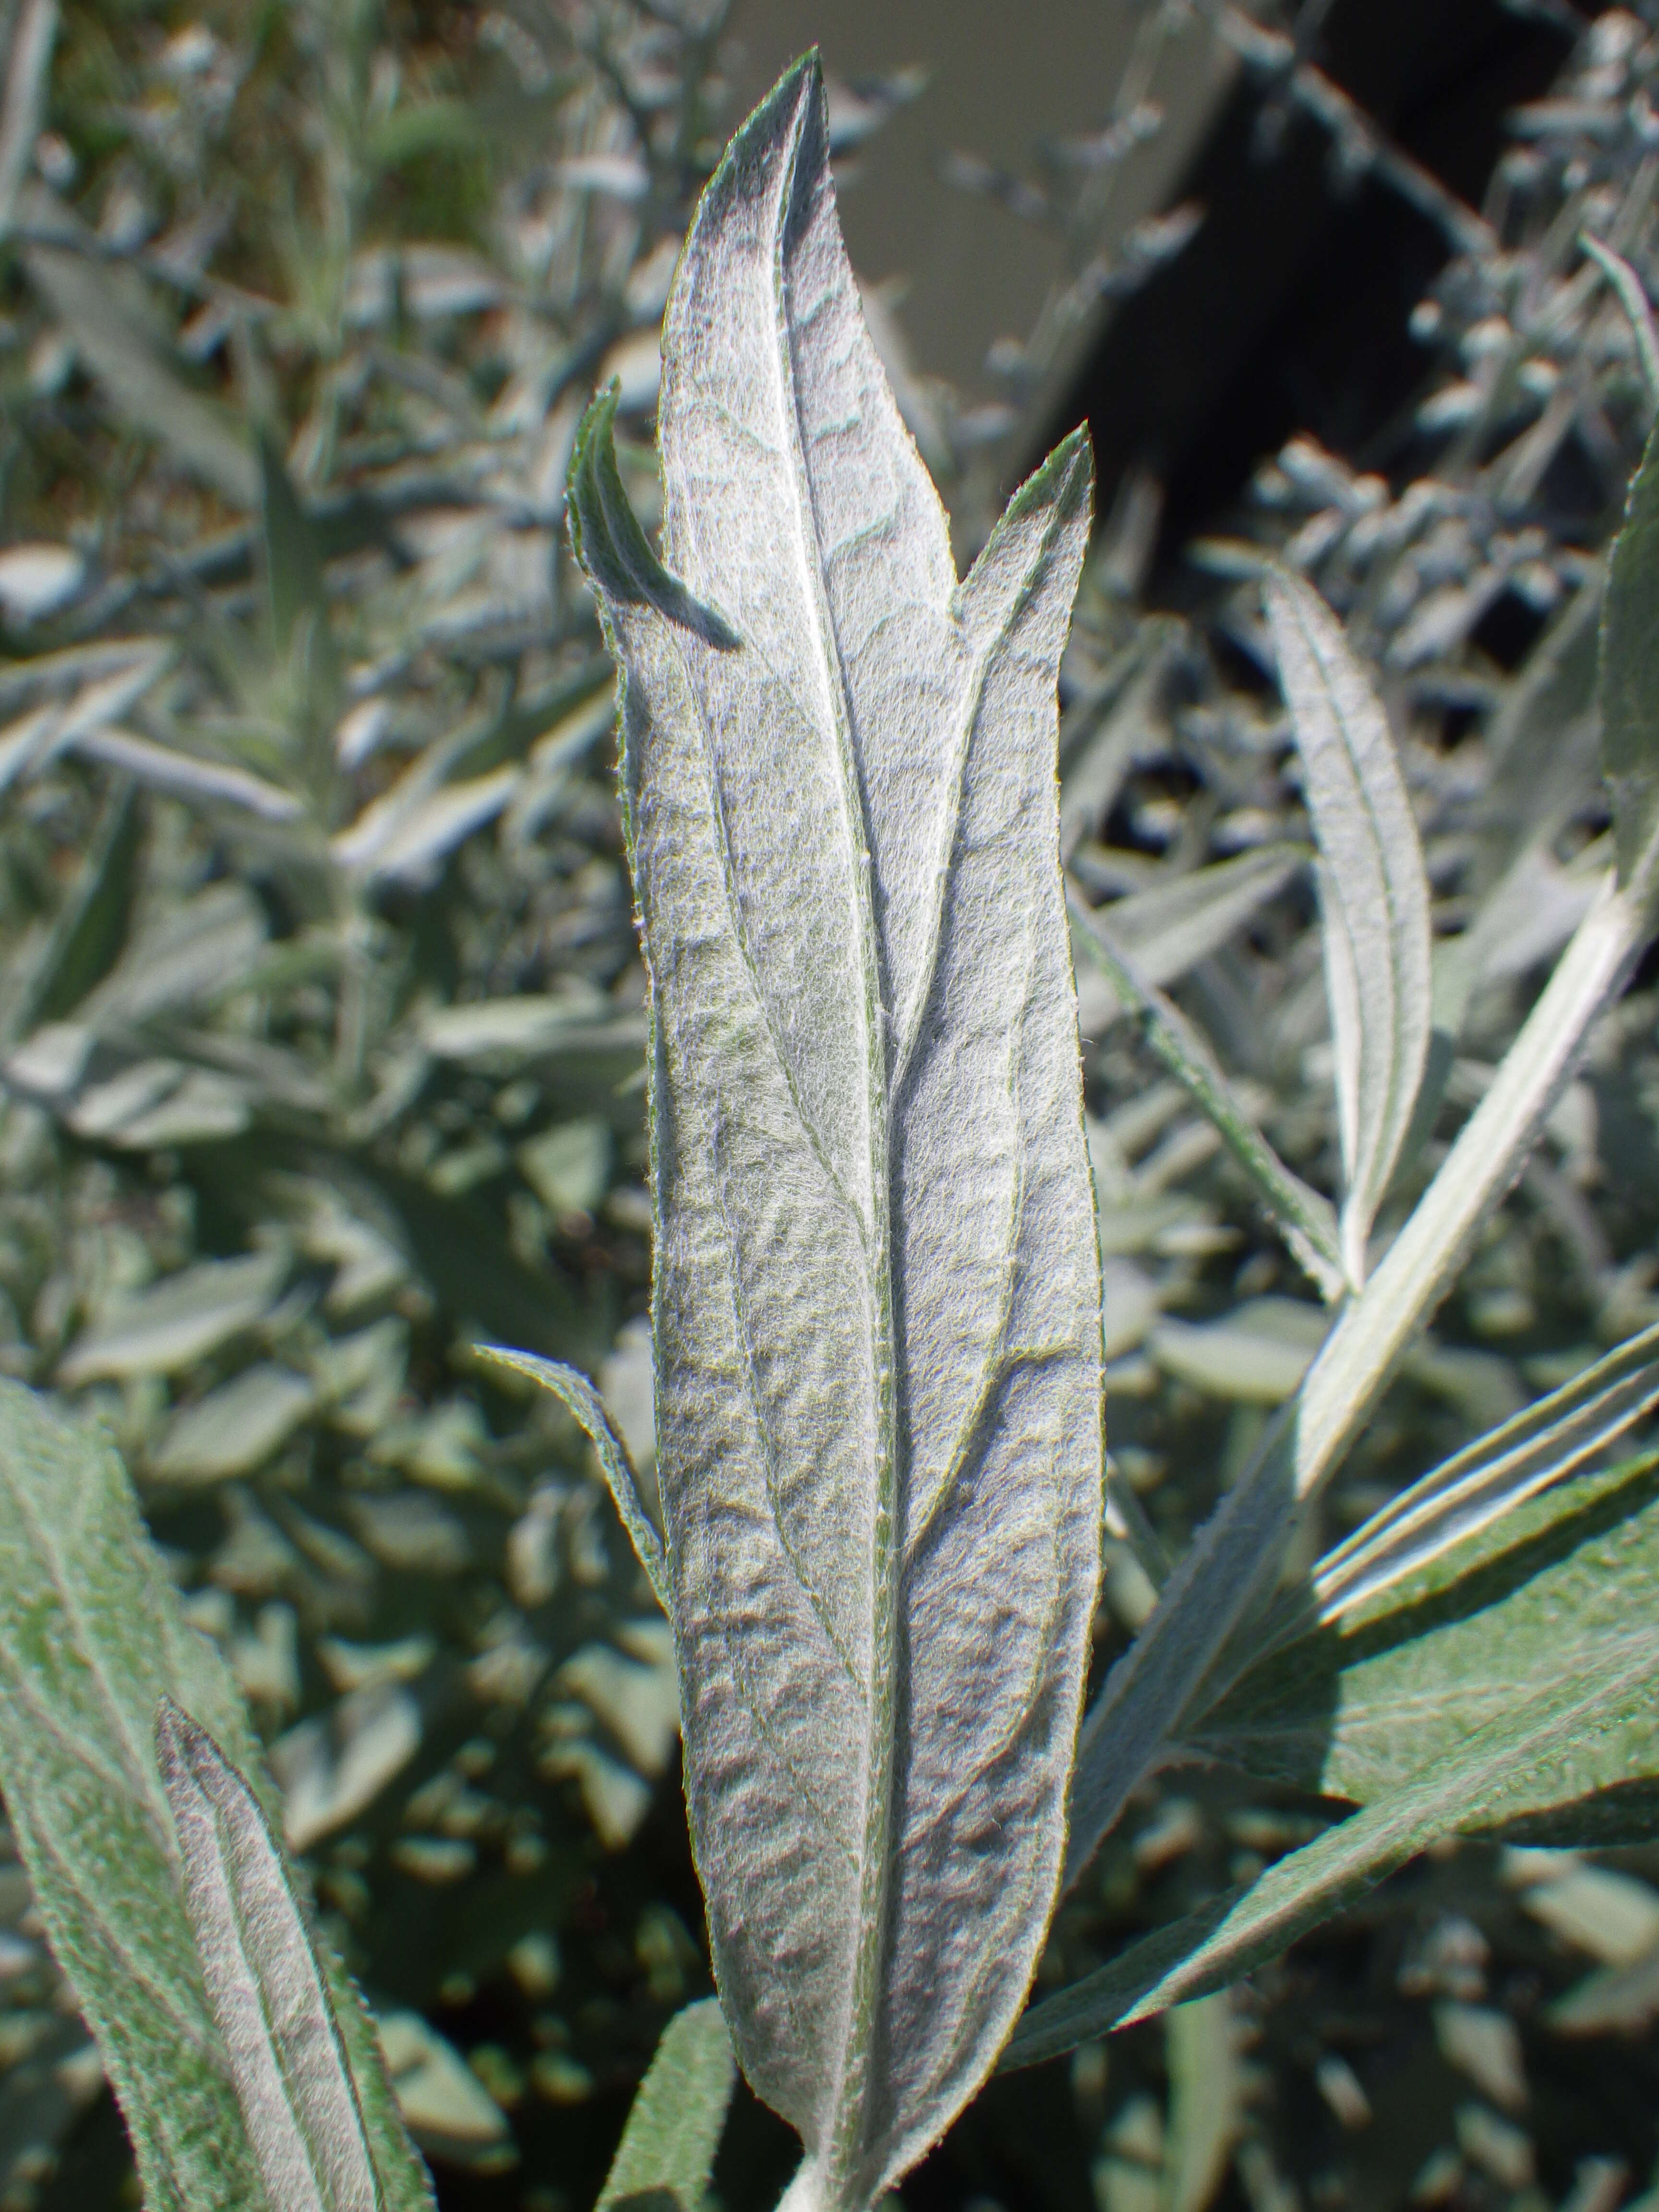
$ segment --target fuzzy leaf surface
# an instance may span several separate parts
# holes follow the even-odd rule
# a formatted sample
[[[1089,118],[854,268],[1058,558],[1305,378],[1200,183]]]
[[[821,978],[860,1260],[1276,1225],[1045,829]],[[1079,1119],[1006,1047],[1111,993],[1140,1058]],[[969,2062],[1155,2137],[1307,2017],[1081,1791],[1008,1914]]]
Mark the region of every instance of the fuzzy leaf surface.
[[[20,1383],[0,1382],[0,1784],[53,1951],[96,2038],[134,2146],[149,2212],[248,2212],[267,2203],[210,2006],[179,1885],[178,1846],[152,1735],[158,1707],[167,1698],[185,1708],[247,1771],[257,1771],[258,1749],[240,1700],[216,1649],[186,1625],[118,1456],[95,1433],[70,1424]],[[367,2009],[335,1959],[322,1959],[387,2212],[430,2212],[430,2190],[398,2114]]]
[[[217,1651],[183,1622],[118,1459],[106,1443],[58,1418],[21,1384],[0,1382],[0,1783],[49,1938],[97,2041],[133,2142],[149,2212],[240,2212],[266,2202],[209,2008],[173,1864],[172,1826],[151,1741],[154,1711],[164,1695],[188,1700],[224,1740],[252,1750],[246,1717]]]
[[[1659,1325],[1641,1333],[1544,1399],[1479,1439],[1392,1499],[1320,1561],[1312,1580],[1321,1626],[1352,1612],[1595,1458],[1659,1401]]]
[[[1336,1062],[1337,1096],[1346,1189],[1340,1222],[1345,1263],[1356,1288],[1364,1280],[1366,1240],[1409,1127],[1423,1073],[1431,1026],[1429,890],[1417,831],[1386,716],[1334,617],[1316,591],[1289,571],[1273,570],[1265,586],[1268,618],[1301,760],[1306,798],[1320,852],[1318,870],[1327,988]]]
[[[665,2212],[669,2203],[681,2212],[701,2212],[734,2083],[735,2068],[728,2032],[717,2000],[707,1999],[687,2006],[667,2023],[629,2115],[595,2212],[623,2212],[628,2206],[642,2212]]]
[[[1407,1344],[1446,1291],[1481,1222],[1518,1172],[1572,1069],[1591,1023],[1620,987],[1649,935],[1645,906],[1638,889],[1616,890],[1608,875],[1482,1099],[1361,1295],[1349,1304],[1316,1356],[1298,1391],[1183,1557],[1130,1650],[1115,1666],[1081,1729],[1069,1809],[1068,1882],[1080,1873],[1138,1782],[1181,1729],[1236,1626],[1268,1591],[1297,1504],[1318,1491],[1361,1428]]]
[[[659,442],[665,477],[664,568],[625,504],[601,400],[573,465],[573,528],[624,671],[623,795],[651,978],[658,1445],[691,1816],[720,1986],[744,2070],[807,2144],[795,2206],[862,2207],[923,2153],[984,2078],[1019,2008],[1050,1913],[1100,1541],[1099,1280],[1058,841],[1055,682],[1089,521],[1087,442],[1070,440],[1015,497],[967,580],[957,583],[942,510],[871,348],[835,215],[820,79],[810,63],[789,73],[738,136],[701,204],[665,317]]]
[[[156,1720],[156,1741],[164,1784],[183,1856],[185,1899],[212,2014],[228,2052],[236,2093],[270,2202],[289,2212],[380,2212],[382,2201],[352,2078],[315,1954],[276,1843],[254,1796],[207,1733],[167,1698]]]

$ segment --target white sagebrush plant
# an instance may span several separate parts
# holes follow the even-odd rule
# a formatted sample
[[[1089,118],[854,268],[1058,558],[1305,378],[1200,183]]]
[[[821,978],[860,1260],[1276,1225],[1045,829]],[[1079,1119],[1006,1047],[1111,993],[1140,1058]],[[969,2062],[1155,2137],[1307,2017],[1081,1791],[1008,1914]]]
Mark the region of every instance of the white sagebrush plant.
[[[1370,1264],[1430,1085],[1427,896],[1409,799],[1384,713],[1334,615],[1302,578],[1271,567],[1261,580],[1318,857],[1345,1185],[1335,1208],[1278,1161],[1201,1037],[1075,896],[1075,940],[1230,1148],[1336,1316],[1299,1389],[1176,1571],[1079,1729],[1103,1511],[1100,1287],[1054,785],[1056,674],[1089,519],[1086,445],[1070,440],[1016,496],[966,581],[956,579],[941,510],[870,348],[834,214],[822,86],[810,60],[788,74],[736,139],[701,204],[666,313],[660,437],[665,498],[660,560],[627,507],[611,446],[612,398],[590,410],[572,466],[571,527],[623,672],[623,802],[650,979],[659,1522],[585,1379],[523,1352],[496,1353],[555,1389],[584,1425],[677,1638],[690,1816],[720,1994],[671,2021],[630,2116],[600,2208],[659,2191],[700,2212],[733,2078],[732,2055],[804,2139],[790,2212],[860,2212],[916,2161],[995,2065],[1028,2063],[1234,1980],[1438,1836],[1526,1819],[1564,1842],[1629,1839],[1626,1784],[1659,1777],[1659,1476],[1606,1453],[1659,1399],[1659,1330],[1649,1330],[1410,1486],[1286,1592],[1273,1587],[1294,1517],[1328,1479],[1525,1158],[1588,1036],[1653,933],[1659,844],[1659,435],[1649,447],[1609,569],[1600,684],[1617,858],[1514,1045],[1421,1198]],[[121,2100],[152,2212],[420,2212],[430,2189],[397,2115],[367,2010],[328,1952],[268,1822],[253,1738],[220,1657],[184,1620],[115,1455],[15,1383],[0,1381],[0,1783],[46,1925]],[[1359,1808],[1302,1850],[1018,2016],[1054,1905],[1149,1770],[1170,1755],[1218,1757]]]

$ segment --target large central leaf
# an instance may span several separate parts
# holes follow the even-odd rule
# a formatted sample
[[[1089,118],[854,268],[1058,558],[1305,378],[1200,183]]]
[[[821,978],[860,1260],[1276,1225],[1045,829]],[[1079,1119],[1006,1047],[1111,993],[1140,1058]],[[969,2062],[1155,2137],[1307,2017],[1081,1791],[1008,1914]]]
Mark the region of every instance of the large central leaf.
[[[652,987],[658,1423],[668,1596],[678,1645],[689,1801],[720,1988],[744,2071],[805,2139],[798,2205],[861,2206],[923,2151],[983,2078],[1020,2007],[1052,1906],[1097,1562],[1101,1467],[1098,1264],[1058,844],[1055,678],[1088,527],[1087,445],[1072,439],[1017,495],[965,584],[957,584],[944,515],[870,345],[833,207],[822,88],[811,64],[791,71],[738,137],[706,194],[683,258],[663,338],[664,570],[624,502],[603,401],[586,424],[572,482],[575,533],[626,674],[623,782]]]

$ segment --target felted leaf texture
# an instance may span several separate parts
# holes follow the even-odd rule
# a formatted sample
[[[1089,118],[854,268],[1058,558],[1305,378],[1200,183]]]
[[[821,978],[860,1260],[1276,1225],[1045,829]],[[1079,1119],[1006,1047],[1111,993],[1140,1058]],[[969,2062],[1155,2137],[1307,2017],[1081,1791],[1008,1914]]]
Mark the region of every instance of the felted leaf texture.
[[[941,504],[900,418],[866,331],[833,206],[822,82],[811,58],[788,73],[735,140],[699,208],[665,319],[659,444],[665,494],[660,564],[626,504],[611,444],[614,397],[591,410],[572,465],[572,529],[625,675],[622,769],[627,827],[653,992],[653,1313],[667,1595],[678,1647],[688,1797],[721,1995],[744,2072],[805,2142],[793,2207],[860,2208],[923,2154],[988,2071],[1022,2004],[1053,1904],[1098,1557],[1101,1484],[1099,1274],[1058,842],[1055,678],[1089,526],[1087,442],[1075,435],[1018,491],[965,583],[957,579]]]

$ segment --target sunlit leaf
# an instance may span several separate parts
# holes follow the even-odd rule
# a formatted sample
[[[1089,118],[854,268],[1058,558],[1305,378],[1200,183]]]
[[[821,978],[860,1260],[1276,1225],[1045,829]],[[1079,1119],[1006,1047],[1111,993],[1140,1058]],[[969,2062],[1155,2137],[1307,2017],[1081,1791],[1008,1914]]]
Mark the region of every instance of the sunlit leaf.
[[[262,1253],[235,1260],[201,1262],[127,1297],[76,1340],[58,1367],[58,1380],[67,1386],[140,1374],[167,1374],[193,1363],[261,1319],[274,1304],[288,1272],[288,1258],[278,1253]]]
[[[25,249],[24,260],[31,278],[46,295],[119,417],[161,445],[170,459],[237,507],[249,510],[258,502],[258,472],[252,445],[216,404],[191,388],[165,353],[131,289],[137,280],[67,247],[39,245]],[[48,206],[46,220],[63,222],[61,212]]]
[[[590,415],[572,472],[574,535],[626,672],[623,779],[627,827],[653,985],[658,1449],[685,1719],[687,1788],[720,1984],[744,2071],[805,2137],[800,2203],[860,2209],[922,2153],[989,2069],[1035,1965],[1059,1872],[1060,1809],[1093,1599],[1100,1502],[1098,1273],[1057,847],[1054,680],[1088,523],[1087,441],[1070,440],[1016,496],[965,583],[957,583],[944,518],[872,349],[836,222],[817,72],[792,70],[740,134],[706,195],[682,260],[663,336],[664,568],[626,505],[611,438],[615,395]],[[967,1583],[994,1599],[963,1610]]]
[[[1659,1401],[1659,1327],[1644,1331],[1549,1396],[1498,1427],[1401,1492],[1320,1561],[1313,1578],[1314,1595],[1323,1621],[1352,1611],[1577,1468],[1607,1446]]]
[[[584,1376],[573,1369],[530,1353],[492,1346],[480,1347],[481,1356],[528,1376],[548,1389],[567,1406],[594,1447],[608,1486],[627,1532],[659,1597],[667,1610],[672,1605],[669,1571],[661,1534],[647,1504],[640,1479],[596,1392]]]
[[[1139,1780],[1180,1730],[1204,1680],[1241,1621],[1271,1589],[1295,1510],[1324,1483],[1365,1422],[1411,1338],[1443,1297],[1480,1224],[1519,1171],[1573,1068],[1589,1027],[1621,984],[1650,933],[1644,901],[1605,882],[1473,1115],[1363,1292],[1344,1310],[1291,1401],[1179,1565],[1129,1651],[1115,1666],[1082,1726],[1071,1793],[1066,1880],[1076,1879]]]
[[[1105,924],[1073,896],[1070,903],[1073,928],[1086,960],[1109,980],[1117,1002],[1137,1020],[1149,1048],[1204,1113],[1251,1182],[1297,1260],[1328,1299],[1340,1295],[1345,1282],[1334,1214],[1328,1202],[1284,1165],[1245,1111],[1203,1037],[1175,1005],[1146,980],[1136,964],[1121,950]]]
[[[0,1783],[52,1947],[98,2042],[134,2143],[149,2205],[159,2212],[239,2212],[265,2201],[210,2014],[173,1869],[172,1828],[151,1740],[154,1712],[162,1697],[185,1698],[225,1740],[251,1749],[246,1717],[221,1660],[179,1618],[176,1599],[141,1523],[125,1475],[107,1443],[64,1421],[14,1382],[0,1386]]]
[[[1305,793],[1318,844],[1322,941],[1336,1063],[1336,1084],[1346,1188],[1340,1221],[1344,1263],[1356,1288],[1364,1280],[1368,1234],[1406,1138],[1424,1070],[1431,1029],[1429,891],[1417,832],[1388,720],[1336,620],[1316,592],[1290,571],[1275,569],[1264,585],[1269,622],[1300,755]]]
[[[1611,555],[1602,620],[1600,672],[1602,757],[1613,799],[1620,884],[1650,882],[1659,832],[1659,425],[1656,425],[1629,489],[1624,523]]]

